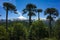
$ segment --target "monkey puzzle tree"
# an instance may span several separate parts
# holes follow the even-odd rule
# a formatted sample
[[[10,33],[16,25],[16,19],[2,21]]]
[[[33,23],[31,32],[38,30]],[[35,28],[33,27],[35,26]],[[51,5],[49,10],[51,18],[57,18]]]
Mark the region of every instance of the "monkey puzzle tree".
[[[1,15],[0,14],[0,16],[1,16]]]
[[[32,22],[31,19],[32,16],[35,15],[35,11],[37,7],[33,4],[27,4],[25,9],[23,9],[23,14],[28,13],[29,19],[29,24],[30,26]]]
[[[49,19],[49,31],[50,29],[49,33],[49,37],[51,37],[52,26],[51,25],[51,20],[52,22],[54,17],[55,19],[57,17],[59,13],[57,9],[53,8],[48,8],[44,11],[44,15],[47,15],[48,13],[47,19]]]
[[[6,11],[6,31],[8,28],[7,29],[8,25],[8,11],[12,11],[15,12],[18,10],[16,10],[16,6],[15,6],[12,4],[8,2],[4,2],[3,5],[3,7]]]
[[[40,12],[42,12],[42,9],[37,9],[38,15],[38,20],[40,20]]]
[[[0,16],[1,18],[1,14]]]

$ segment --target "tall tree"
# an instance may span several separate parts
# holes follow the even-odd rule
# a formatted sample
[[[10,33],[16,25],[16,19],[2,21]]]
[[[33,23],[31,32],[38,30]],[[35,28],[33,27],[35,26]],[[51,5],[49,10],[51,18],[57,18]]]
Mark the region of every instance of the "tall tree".
[[[1,14],[0,16],[1,18]]]
[[[30,26],[32,22],[31,19],[32,16],[35,15],[35,10],[37,7],[33,4],[27,4],[25,9],[23,9],[23,14],[28,13],[29,19],[29,24]]]
[[[42,12],[42,9],[37,9],[38,15],[38,20],[40,20],[40,12]]]
[[[53,18],[57,17],[59,13],[57,9],[55,8],[47,8],[44,13],[46,16],[48,13],[47,19],[49,19],[49,36],[50,38],[52,33],[51,32],[52,30],[51,21],[53,21]]]
[[[13,4],[6,2],[4,2],[3,5],[3,7],[6,11],[6,31],[8,28],[7,29],[8,26],[8,11],[13,11],[13,12],[17,11],[15,6]]]
[[[0,16],[1,18],[1,14]]]
[[[0,16],[1,16],[1,15],[0,14]]]

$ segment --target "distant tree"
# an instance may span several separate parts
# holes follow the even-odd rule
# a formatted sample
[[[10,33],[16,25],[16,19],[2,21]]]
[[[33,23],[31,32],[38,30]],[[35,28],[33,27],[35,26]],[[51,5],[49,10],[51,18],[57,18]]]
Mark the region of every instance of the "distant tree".
[[[37,9],[38,15],[38,20],[40,20],[39,16],[40,18],[40,12],[42,12],[42,9]]]
[[[50,29],[49,33],[49,37],[51,37],[52,26],[51,25],[51,20],[52,22],[54,17],[55,19],[57,17],[59,13],[57,9],[53,8],[47,8],[44,13],[44,15],[47,15],[48,13],[47,19],[49,19],[49,31]]]
[[[0,16],[1,16],[1,15],[0,14]]]
[[[27,4],[25,9],[23,9],[23,14],[28,13],[29,19],[29,24],[30,26],[32,22],[31,19],[32,16],[35,15],[35,10],[37,7],[33,4]]]
[[[1,14],[0,16],[1,18]]]
[[[16,12],[17,10],[16,11],[16,6],[15,6],[12,4],[8,2],[4,2],[3,5],[3,7],[6,11],[6,29],[7,31],[8,23],[8,11],[12,11]]]
[[[0,16],[1,18],[1,14]]]

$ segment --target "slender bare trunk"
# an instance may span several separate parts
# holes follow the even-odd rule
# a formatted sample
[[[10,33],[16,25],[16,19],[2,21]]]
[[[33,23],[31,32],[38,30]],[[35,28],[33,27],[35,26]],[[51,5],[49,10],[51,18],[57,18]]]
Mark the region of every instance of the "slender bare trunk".
[[[49,20],[49,36],[51,39],[51,20]]]
[[[29,16],[29,25],[30,27],[32,22],[31,21],[31,16]]]
[[[6,31],[8,31],[8,27],[7,29],[8,25],[8,7],[6,10]]]
[[[38,13],[38,20],[40,20],[39,15],[40,17],[39,11]]]
[[[52,36],[52,32],[51,34],[52,29],[51,22],[51,15],[50,13],[49,25],[49,38],[53,37]]]

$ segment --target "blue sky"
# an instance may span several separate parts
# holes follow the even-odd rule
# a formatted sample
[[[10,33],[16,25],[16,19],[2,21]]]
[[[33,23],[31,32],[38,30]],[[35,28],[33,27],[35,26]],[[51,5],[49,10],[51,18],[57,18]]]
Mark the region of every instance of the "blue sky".
[[[46,16],[44,16],[44,10],[47,8],[51,8],[52,7],[58,9],[58,10],[60,14],[60,0],[0,0],[0,13],[2,16],[1,15],[0,19],[5,19],[5,14],[6,16],[5,10],[3,8],[3,4],[2,6],[3,2],[10,2],[15,5],[16,5],[17,9],[19,13],[20,14],[14,14],[14,13],[9,11],[9,19],[17,18],[21,16],[22,15],[22,11],[26,6],[28,3],[31,3],[36,5],[37,7],[38,8],[43,9],[43,12],[40,14],[41,18],[46,18]],[[36,12],[36,17],[32,17],[32,18],[36,18],[37,17],[37,13]],[[26,16],[25,14],[24,17],[28,18],[27,14]]]

